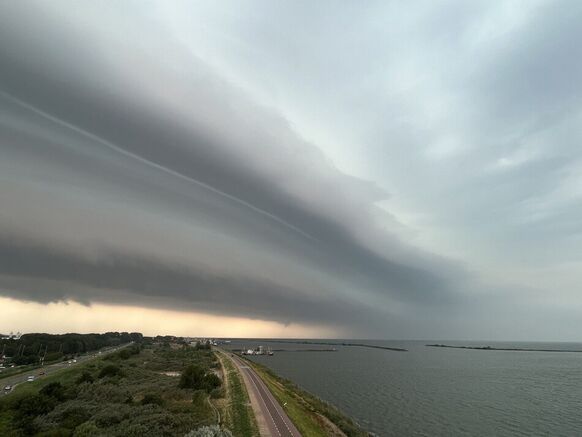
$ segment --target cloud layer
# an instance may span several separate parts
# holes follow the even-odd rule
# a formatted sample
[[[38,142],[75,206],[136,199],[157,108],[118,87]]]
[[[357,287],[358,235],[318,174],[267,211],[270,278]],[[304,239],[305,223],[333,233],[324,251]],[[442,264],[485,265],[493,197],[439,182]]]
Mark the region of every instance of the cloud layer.
[[[564,4],[417,4],[406,8],[382,2],[364,7],[322,5],[310,12],[300,3],[242,9],[174,2],[116,5],[54,2],[1,5],[0,25],[0,294],[18,299],[45,302],[64,300],[125,304],[244,317],[288,324],[323,324],[348,334],[380,337],[428,335],[433,329],[450,334],[461,319],[517,301],[549,292],[547,285],[528,280],[531,265],[565,271],[566,280],[576,285],[580,253],[569,239],[579,234],[580,108],[580,94],[573,79],[581,73],[579,9],[565,11]],[[562,252],[550,256],[542,250],[544,243]],[[571,284],[562,297],[565,303],[574,294]],[[472,332],[486,336],[485,321]]]

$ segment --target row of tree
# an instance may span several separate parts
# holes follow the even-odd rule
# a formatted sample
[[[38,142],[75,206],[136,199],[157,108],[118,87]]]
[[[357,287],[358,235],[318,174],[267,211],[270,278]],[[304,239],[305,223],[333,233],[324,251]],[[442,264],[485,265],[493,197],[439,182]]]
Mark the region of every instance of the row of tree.
[[[9,361],[18,365],[54,361],[65,357],[84,353],[101,349],[105,347],[112,347],[131,342],[141,343],[143,339],[142,333],[114,332],[109,332],[102,334],[78,334],[74,333],[54,335],[55,334],[38,333],[24,334],[18,339],[8,339],[0,340],[0,358],[4,358],[5,363]]]

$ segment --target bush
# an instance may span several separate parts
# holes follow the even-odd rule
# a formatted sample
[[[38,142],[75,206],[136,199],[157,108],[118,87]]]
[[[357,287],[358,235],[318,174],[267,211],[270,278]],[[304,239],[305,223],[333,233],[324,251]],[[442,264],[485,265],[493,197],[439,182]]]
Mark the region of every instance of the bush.
[[[103,432],[97,426],[94,421],[89,421],[82,424],[76,428],[73,437],[94,437],[103,435]]]
[[[210,392],[216,388],[220,387],[222,383],[221,379],[214,373],[210,373],[204,376],[204,387],[206,391]]]
[[[205,373],[204,369],[197,365],[190,365],[183,370],[178,387],[183,388],[200,389],[204,387],[204,379]]]
[[[16,405],[19,415],[28,417],[32,417],[48,413],[56,406],[56,400],[43,394],[36,394],[34,395],[30,395],[21,399]]]
[[[24,435],[34,435],[39,431],[37,423],[33,419],[38,416],[46,414],[53,410],[56,405],[56,400],[45,395],[41,394],[36,394],[27,396],[19,400],[16,404],[15,424],[20,428]]]
[[[141,402],[142,405],[153,404],[161,406],[164,404],[164,400],[162,398],[159,394],[150,393],[145,395]]]
[[[185,435],[185,437],[232,437],[232,433],[226,429],[222,429],[217,425],[213,425],[209,426],[204,426],[192,431]]]
[[[199,406],[204,404],[206,401],[206,393],[202,390],[196,390],[193,394],[192,399],[192,403]]]
[[[81,406],[73,406],[66,409],[61,413],[60,419],[60,423],[62,427],[70,429],[74,429],[78,426],[82,424],[91,418],[91,414],[87,410],[87,409]]]
[[[205,370],[201,367],[197,365],[191,365],[186,367],[182,373],[179,385],[180,388],[189,388],[197,390],[202,389],[210,392],[214,389],[221,386],[222,383],[219,377],[213,373],[206,374]]]
[[[112,364],[111,364],[102,368],[99,374],[99,378],[110,377],[119,376],[123,376],[123,373],[120,367]]]
[[[139,355],[141,351],[141,349],[140,345],[132,345],[134,346],[127,347],[123,349],[118,354],[122,357],[120,358],[126,359],[134,355]]]
[[[218,388],[214,388],[210,393],[210,397],[213,399],[219,399],[224,397],[225,395],[224,389],[220,387],[216,387]]]
[[[58,428],[53,428],[49,430],[36,433],[35,436],[38,437],[70,437],[71,435],[71,430],[69,429],[57,427]]]
[[[47,385],[40,390],[38,394],[44,395],[48,397],[62,402],[65,398],[65,389],[60,382],[52,382]]]
[[[94,378],[91,373],[87,372],[89,371],[84,371],[78,378],[77,377],[76,384],[88,383],[92,383],[94,382]]]

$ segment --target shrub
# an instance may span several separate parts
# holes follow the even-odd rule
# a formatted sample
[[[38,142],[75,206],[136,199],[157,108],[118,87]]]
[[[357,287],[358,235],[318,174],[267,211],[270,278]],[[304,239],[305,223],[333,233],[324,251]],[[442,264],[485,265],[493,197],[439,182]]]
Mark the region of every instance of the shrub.
[[[216,374],[212,373],[207,374],[203,368],[197,365],[191,365],[186,367],[182,373],[179,385],[180,388],[202,389],[210,392],[221,385],[221,380]]]
[[[93,418],[97,426],[103,428],[108,428],[120,423],[128,417],[127,412],[119,408],[119,405],[108,405],[107,408],[100,410]]]
[[[38,437],[70,437],[71,435],[71,430],[69,429],[57,427],[58,428],[53,428],[49,430],[36,433],[35,436]]]
[[[200,389],[204,387],[204,379],[205,373],[204,369],[197,365],[190,365],[183,370],[178,387],[183,388]]]
[[[214,388],[210,393],[210,397],[213,399],[219,399],[224,397],[225,395],[224,389],[220,387],[216,387],[218,388]]]
[[[36,394],[34,395],[30,395],[23,398],[16,405],[19,415],[23,416],[32,417],[48,413],[55,407],[56,403],[55,399],[52,398],[43,394]]]
[[[142,406],[143,405],[152,404],[158,405],[160,406],[164,404],[164,400],[162,398],[159,394],[151,393],[147,393],[141,401]]]
[[[85,422],[90,419],[91,415],[87,410],[87,409],[81,406],[73,406],[66,409],[61,413],[60,418],[60,423],[62,427],[70,429],[74,429]]]
[[[193,393],[192,400],[193,404],[198,405],[203,405],[206,401],[206,393],[202,390],[197,390]]]
[[[76,383],[76,384],[89,383],[93,383],[94,381],[92,374],[87,371],[85,371],[77,378]]]
[[[138,345],[132,345],[134,346],[127,347],[118,352],[118,356],[122,359],[125,360],[131,357],[131,356],[140,354],[141,350],[140,346]]]
[[[76,428],[73,437],[94,437],[103,435],[103,433],[97,426],[94,421],[89,421],[82,424]]]
[[[221,386],[222,383],[220,378],[214,373],[210,373],[206,375],[205,374],[203,385],[204,383],[204,388],[209,392],[210,392],[214,389]]]
[[[48,397],[61,401],[65,399],[65,389],[60,382],[51,382],[40,390],[39,393]]]
[[[213,425],[209,426],[204,426],[192,431],[185,435],[185,437],[232,437],[232,433],[226,429],[222,429],[217,425]]]
[[[123,376],[123,373],[120,367],[112,364],[110,364],[102,368],[99,374],[99,378],[110,377],[119,376]]]
[[[53,410],[56,404],[56,400],[45,395],[41,394],[37,394],[24,397],[17,402],[15,406],[16,407],[15,422],[24,434],[25,435],[34,435],[39,431],[37,423],[33,419],[38,416],[46,414]]]

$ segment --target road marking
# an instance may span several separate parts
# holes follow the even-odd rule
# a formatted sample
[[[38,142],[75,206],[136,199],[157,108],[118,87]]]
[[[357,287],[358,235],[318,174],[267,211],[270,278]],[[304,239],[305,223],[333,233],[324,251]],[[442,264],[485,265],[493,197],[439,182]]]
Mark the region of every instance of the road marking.
[[[281,414],[279,410],[275,404],[273,403],[271,399],[270,400],[274,408],[291,435],[293,436],[293,432],[292,432],[284,418]],[[273,395],[269,392],[265,391],[265,392],[269,398],[271,396]],[[261,381],[262,385],[263,384],[265,383]],[[268,390],[268,388],[265,389]]]
[[[289,426],[290,419],[286,420],[284,416],[280,413],[283,409],[274,398],[264,382],[250,366],[244,365],[244,362],[237,357],[232,357],[240,369],[246,369],[247,376],[249,377],[269,415],[276,430],[281,437],[283,435],[277,425],[266,401],[268,399],[270,405],[274,409],[292,437],[296,435]]]
[[[246,369],[247,369],[247,374],[249,378],[255,387],[257,392],[257,393],[261,399],[265,407],[265,409],[271,418],[271,420],[276,430],[280,437],[282,435],[265,401],[264,397],[261,393],[257,385],[254,380],[253,381],[252,375],[248,370],[251,370],[250,369],[247,365]]]

